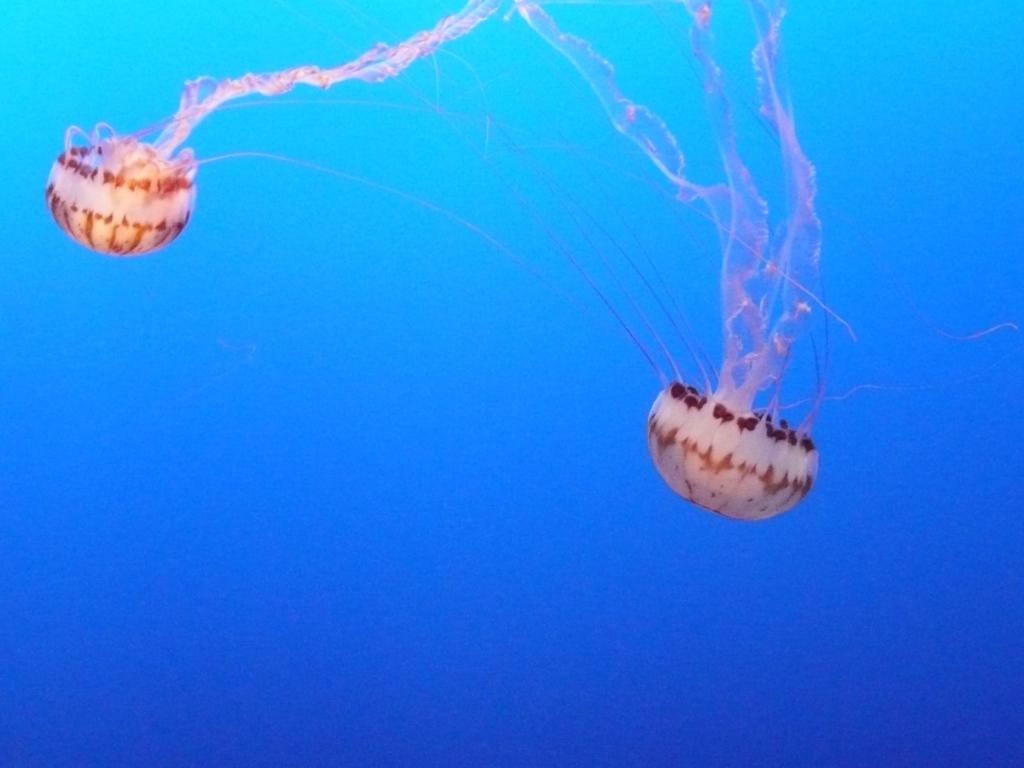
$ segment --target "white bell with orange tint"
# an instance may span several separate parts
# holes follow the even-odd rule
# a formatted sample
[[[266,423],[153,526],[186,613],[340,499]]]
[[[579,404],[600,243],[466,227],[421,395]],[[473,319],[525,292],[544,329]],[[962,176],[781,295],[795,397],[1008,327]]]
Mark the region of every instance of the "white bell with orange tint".
[[[66,141],[66,148],[53,165],[46,188],[46,202],[55,221],[73,239],[92,250],[115,256],[139,256],[162,248],[178,237],[190,220],[195,201],[194,177],[196,165],[191,152],[185,149],[170,160],[152,146],[140,142],[131,136],[101,135],[102,127],[97,127],[86,146],[72,146]]]
[[[809,436],[800,434],[783,421],[776,425],[768,415],[759,413],[735,413],[715,399],[700,395],[695,388],[674,383],[662,391],[655,402],[648,420],[648,441],[650,453],[661,476],[675,492],[703,508],[734,519],[757,520],[771,517],[792,508],[808,494],[817,475],[819,454]]]

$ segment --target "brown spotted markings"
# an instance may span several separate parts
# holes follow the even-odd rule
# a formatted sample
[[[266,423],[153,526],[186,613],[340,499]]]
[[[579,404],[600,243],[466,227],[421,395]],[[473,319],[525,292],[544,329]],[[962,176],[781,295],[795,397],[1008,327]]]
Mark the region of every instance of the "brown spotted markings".
[[[168,161],[150,146],[138,143],[130,137],[113,137],[85,146],[69,147],[54,163],[45,191],[47,207],[57,224],[74,240],[94,251],[115,256],[137,256],[160,249],[176,239],[190,222],[195,199],[194,168],[190,153]]]
[[[694,389],[677,383],[665,389],[654,404],[648,423],[648,442],[651,455],[659,472],[671,488],[686,499],[706,509],[731,518],[750,520],[765,519],[792,508],[808,494],[814,482],[818,464],[818,453],[808,435],[801,435],[782,420],[777,427],[768,415],[760,413],[734,413],[722,403],[701,395]]]

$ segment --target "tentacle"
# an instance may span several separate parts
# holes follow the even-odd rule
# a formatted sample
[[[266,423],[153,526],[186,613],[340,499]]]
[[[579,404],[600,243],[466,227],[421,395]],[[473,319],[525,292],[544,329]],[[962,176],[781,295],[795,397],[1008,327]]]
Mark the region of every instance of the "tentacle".
[[[308,85],[326,89],[348,80],[379,82],[398,75],[416,61],[432,55],[443,45],[466,35],[493,14],[501,4],[501,0],[470,0],[461,11],[444,18],[431,29],[420,32],[393,47],[379,42],[355,60],[336,67],[324,69],[314,65],[307,65],[273,73],[245,75],[239,78],[218,81],[205,77],[187,83],[181,97],[178,113],[153,145],[168,158],[185,141],[199,122],[227,101],[255,94],[274,96],[287,93],[299,85]]]

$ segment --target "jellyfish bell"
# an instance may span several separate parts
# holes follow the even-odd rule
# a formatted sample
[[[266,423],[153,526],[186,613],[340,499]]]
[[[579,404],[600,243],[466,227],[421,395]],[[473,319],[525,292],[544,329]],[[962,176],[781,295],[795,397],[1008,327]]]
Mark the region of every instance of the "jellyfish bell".
[[[818,452],[809,436],[791,428],[783,419],[777,426],[769,414],[762,412],[735,412],[718,399],[701,395],[696,388],[674,381],[658,395],[648,419],[648,447],[658,472],[673,491],[700,507],[734,519],[761,520],[789,510],[801,501],[811,489],[818,469]]]
[[[47,206],[58,226],[74,240],[94,251],[117,257],[133,257],[153,252],[173,242],[186,227],[191,217],[196,193],[194,182],[196,164],[190,150],[183,150],[170,159],[152,146],[129,136],[118,136],[106,126],[98,126],[83,145],[72,145],[70,132],[63,151],[57,158],[51,170],[45,192]]]

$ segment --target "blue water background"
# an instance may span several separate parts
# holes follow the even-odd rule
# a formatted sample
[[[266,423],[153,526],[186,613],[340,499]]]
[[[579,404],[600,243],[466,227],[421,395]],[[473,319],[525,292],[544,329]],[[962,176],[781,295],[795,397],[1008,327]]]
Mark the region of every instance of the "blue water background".
[[[562,242],[629,313],[598,258],[623,259],[598,233],[657,260],[711,357],[718,359],[715,231],[695,213],[673,203],[643,157],[613,132],[580,79],[518,20],[496,20],[393,83],[294,93],[303,103],[224,111],[199,127],[190,143],[202,158],[243,150],[277,153],[390,185],[463,217],[507,244],[524,266],[452,218],[390,192],[288,163],[237,159],[202,167],[195,219],[180,240],[158,256],[123,262],[89,254],[56,230],[42,202],[44,180],[69,123],[137,130],[172,112],[185,79],[348,60],[379,39],[397,40],[457,8],[458,0],[77,2],[8,0],[3,10],[0,258],[0,766],[1007,766],[1024,764],[1024,361],[1019,334],[1006,333],[967,343],[946,337],[1021,318],[1024,10],[1010,2],[863,4],[794,0],[783,33],[801,140],[819,170],[826,298],[857,330],[856,344],[833,325],[829,391],[887,385],[825,406],[814,432],[823,460],[819,483],[804,504],[768,524],[738,524],[691,508],[662,485],[645,454],[644,419],[660,383],[558,250]],[[624,89],[666,115],[701,181],[718,177],[698,81],[677,33],[678,8],[555,7],[565,28],[589,37],[619,65]],[[752,32],[738,3],[722,0],[718,37],[752,168],[776,186],[773,142],[757,122],[746,59]],[[815,386],[807,359],[794,374],[794,396]]]

